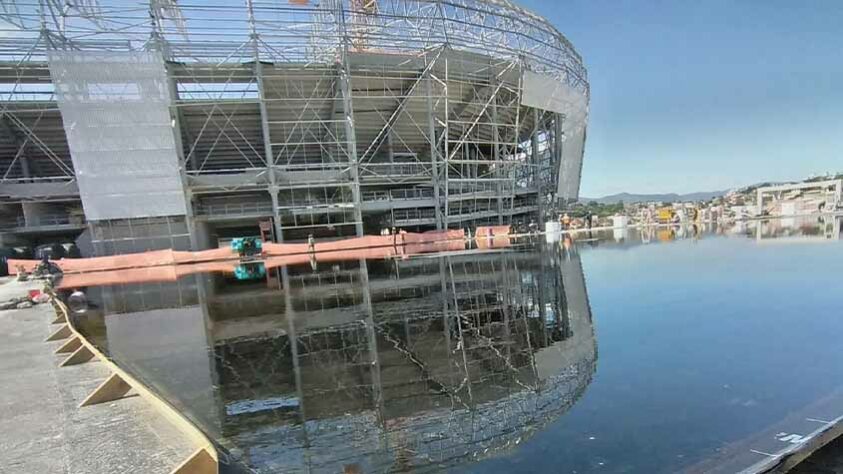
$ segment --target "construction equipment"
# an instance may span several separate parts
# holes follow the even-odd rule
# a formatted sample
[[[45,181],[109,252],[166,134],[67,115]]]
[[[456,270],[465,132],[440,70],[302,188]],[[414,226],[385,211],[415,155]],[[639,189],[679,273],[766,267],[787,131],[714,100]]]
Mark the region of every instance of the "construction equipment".
[[[258,237],[240,237],[232,239],[230,246],[239,255],[241,262],[253,261],[262,257],[262,240]]]
[[[252,280],[264,278],[266,275],[266,268],[263,262],[252,262],[250,263],[244,263],[236,267],[234,271],[235,278],[239,280]]]

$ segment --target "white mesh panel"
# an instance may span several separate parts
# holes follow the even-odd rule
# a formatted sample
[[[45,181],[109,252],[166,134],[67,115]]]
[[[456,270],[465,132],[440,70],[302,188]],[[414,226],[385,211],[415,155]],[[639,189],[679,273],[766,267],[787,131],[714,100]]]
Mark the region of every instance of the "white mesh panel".
[[[55,87],[86,216],[90,220],[185,215],[186,207],[169,107],[170,97],[163,59],[159,52],[86,52],[54,51],[49,54],[50,71]]]
[[[576,200],[578,196],[583,158],[588,110],[588,97],[581,92],[565,83],[551,77],[525,70],[523,74],[521,103],[527,106],[558,113],[565,115],[562,124],[562,146],[557,193],[558,197],[567,200]]]
[[[581,174],[584,155],[585,135],[585,120],[578,121],[572,120],[566,117],[562,122],[563,138],[561,157],[559,165],[559,176],[557,192],[558,197],[565,200],[577,200],[581,181]]]

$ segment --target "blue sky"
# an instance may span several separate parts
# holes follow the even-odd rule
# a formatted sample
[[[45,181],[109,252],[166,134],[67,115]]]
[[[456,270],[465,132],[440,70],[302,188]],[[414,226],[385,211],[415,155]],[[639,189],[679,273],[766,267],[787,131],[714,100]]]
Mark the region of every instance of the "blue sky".
[[[797,179],[828,171],[843,171],[843,1],[713,0],[699,1],[515,0],[551,21],[568,37],[583,56],[589,72],[591,92],[589,127],[581,194],[590,198],[617,192],[688,192],[727,189],[760,181]]]

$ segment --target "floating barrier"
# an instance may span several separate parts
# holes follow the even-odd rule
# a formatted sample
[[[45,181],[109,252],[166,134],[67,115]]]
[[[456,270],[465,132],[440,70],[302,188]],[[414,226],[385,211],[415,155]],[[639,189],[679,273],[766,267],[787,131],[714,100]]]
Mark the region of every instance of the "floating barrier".
[[[466,243],[462,229],[441,232],[418,234],[405,233],[386,236],[381,236],[376,240],[367,240],[362,242],[376,242],[382,245],[357,248],[345,248],[337,243],[346,242],[346,246],[359,245],[362,240],[329,242],[330,246],[316,245],[317,252],[294,253],[283,255],[273,255],[281,249],[300,248],[299,244],[280,244],[264,243],[264,257],[260,262],[266,270],[287,266],[366,259],[403,258],[421,254],[465,250]],[[236,274],[237,270],[242,264],[235,254],[216,261],[203,261],[172,264],[160,264],[142,267],[65,273],[57,286],[58,290],[121,283],[136,283],[174,281],[186,275],[211,272]],[[164,261],[154,252],[147,252],[156,254],[155,263]],[[334,247],[334,250],[318,250],[326,247]],[[60,265],[66,260],[59,260],[59,266]],[[134,254],[141,257],[145,254]],[[507,238],[506,245],[510,245]]]
[[[373,258],[416,254],[465,248],[464,230],[433,231],[421,233],[402,233],[380,236],[365,236],[339,240],[317,242],[312,245],[307,243],[279,243],[263,242],[261,256],[265,260],[270,260],[275,257],[301,257],[290,259],[295,263],[311,261],[311,255],[340,252],[363,251],[372,252]],[[66,274],[111,271],[180,265],[188,265],[241,260],[238,251],[230,247],[192,252],[188,251],[160,250],[113,256],[72,259],[61,259],[53,262]],[[16,274],[19,267],[31,273],[41,261],[37,260],[9,259],[10,273]],[[365,258],[366,252],[344,255],[339,259],[358,258]]]

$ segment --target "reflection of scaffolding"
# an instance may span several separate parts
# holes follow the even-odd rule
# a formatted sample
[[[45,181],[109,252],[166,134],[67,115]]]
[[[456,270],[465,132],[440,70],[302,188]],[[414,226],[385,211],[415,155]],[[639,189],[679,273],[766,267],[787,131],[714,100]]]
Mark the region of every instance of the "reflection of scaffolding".
[[[508,448],[566,410],[578,398],[590,380],[596,360],[594,337],[578,259],[566,263],[556,249],[542,252],[428,259],[349,265],[316,274],[283,268],[280,279],[284,292],[286,324],[278,336],[248,335],[248,326],[267,334],[260,315],[218,323],[220,334],[237,334],[236,338],[217,341],[216,352],[222,402],[231,408],[222,428],[226,446],[238,457],[259,469],[335,471],[354,464],[366,472],[458,464]]]
[[[456,465],[489,456],[511,447],[563,413],[576,401],[591,380],[598,355],[579,256],[554,246],[515,252],[450,255],[428,258],[339,262],[314,272],[309,265],[283,268],[274,283],[219,284],[221,276],[197,275],[170,283],[132,284],[88,290],[91,307],[78,325],[123,366],[134,372],[180,408],[239,461],[264,471],[293,470],[337,471],[355,464],[365,471]]]
[[[507,223],[535,217],[545,203],[559,195],[559,181],[579,182],[579,168],[562,166],[567,113],[524,105],[524,72],[536,72],[587,98],[588,84],[582,60],[567,40],[546,21],[510,3],[473,0],[434,2],[415,0],[332,0],[321,2],[288,2],[284,0],[247,0],[245,8],[238,2],[178,6],[174,1],[151,0],[146,7],[110,0],[94,2],[29,2],[17,0],[5,5],[4,17],[11,20],[0,46],[0,196],[15,203],[27,185],[28,199],[79,199],[79,191],[50,77],[49,52],[60,50],[79,55],[156,50],[163,57],[172,104],[170,108],[181,175],[189,201],[188,220],[220,220],[250,217],[251,213],[216,215],[205,202],[247,195],[269,207],[280,237],[299,238],[311,232],[327,235],[361,234],[386,226],[456,227]],[[404,194],[401,204],[377,196]],[[566,190],[560,197],[576,198]]]

